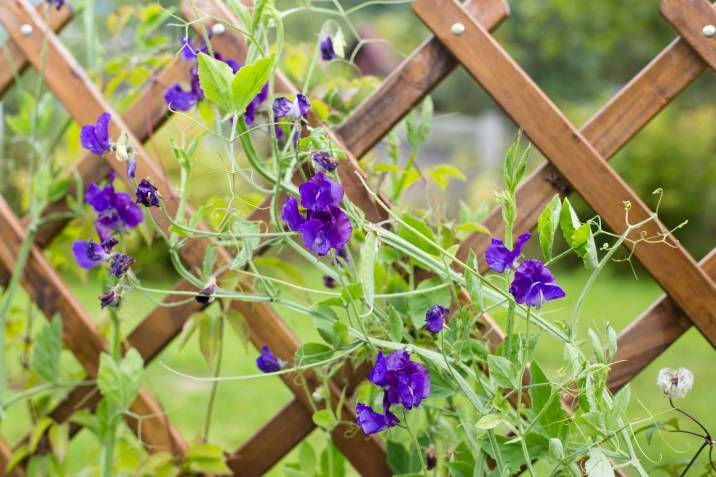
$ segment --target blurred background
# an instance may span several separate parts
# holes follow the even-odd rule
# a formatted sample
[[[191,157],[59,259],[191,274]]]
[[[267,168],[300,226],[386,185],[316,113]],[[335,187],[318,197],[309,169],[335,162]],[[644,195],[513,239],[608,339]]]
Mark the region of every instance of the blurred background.
[[[659,13],[659,0],[580,2],[569,0],[512,0],[510,16],[493,34],[576,126],[583,126],[619,89],[677,36]],[[277,1],[279,8],[286,12],[287,49],[282,68],[295,83],[311,91],[313,103],[325,105],[324,119],[337,126],[407,54],[429,35],[406,3],[360,7],[363,2],[340,0],[347,15],[329,14],[337,2],[313,1],[314,11],[299,8],[309,1]],[[714,75],[709,69],[615,156],[611,164],[651,206],[653,189],[665,190],[659,216],[669,227],[688,220],[677,236],[698,261],[712,249],[716,236],[716,103],[713,99]],[[417,183],[409,190],[405,207],[422,208],[428,196],[444,204],[447,218],[458,216],[460,200],[474,211],[495,207],[494,191],[501,189],[502,156],[517,132],[513,123],[460,67],[432,93],[435,111],[427,141],[417,155],[417,166],[427,169],[448,163],[463,173],[449,177],[447,187]],[[67,0],[80,15],[59,35],[118,109],[126,109],[156,70],[176,55],[184,28],[172,15],[179,14],[176,1],[149,2],[98,0]],[[712,368],[713,348],[693,329],[633,381],[631,413],[635,421],[666,411],[667,405],[654,384],[659,367],[691,367],[696,377],[695,389],[683,406],[713,426],[716,418],[708,390],[716,384]],[[149,367],[147,385],[159,395],[169,415],[188,439],[201,433],[209,385],[176,376],[166,366],[199,376],[209,373],[195,339],[189,339],[183,348],[177,340]],[[213,440],[228,448],[236,448],[289,399],[289,393],[278,380],[262,379],[246,383],[230,382],[220,385]],[[660,289],[637,264],[616,263],[602,275],[586,305],[582,326],[602,331],[607,320],[619,331],[660,295]],[[0,100],[0,191],[21,215],[25,206],[27,143],[16,139],[23,135],[15,119],[22,114],[23,95],[15,86]],[[97,311],[93,274],[81,273],[68,257],[70,241],[91,231],[90,214],[73,222],[46,253],[54,265],[60,269],[101,326],[107,326],[107,316]],[[193,203],[225,200],[223,145],[207,137],[195,157],[191,193]],[[70,120],[59,102],[47,97],[47,135],[39,139],[54,146],[53,157],[59,170],[67,171],[83,155],[78,143],[79,126]],[[176,279],[161,241],[146,227],[132,240],[138,275],[156,287],[171,288]],[[178,171],[167,139],[182,141],[201,131],[194,120],[208,117],[201,107],[193,113],[172,118],[149,142],[146,149],[173,175]],[[645,464],[656,475],[670,475],[665,462],[687,461],[698,442],[657,433],[652,441],[641,440]],[[344,61],[319,64],[311,83],[303,84],[321,30],[339,27],[346,38],[347,56],[355,58],[354,65]],[[227,334],[225,376],[253,373],[255,351],[238,336]],[[568,299],[548,309],[556,318],[570,311],[586,277],[577,262],[566,261],[556,273],[568,292]],[[136,292],[122,306],[123,326],[127,334],[154,304]],[[33,417],[24,409],[16,409],[2,424],[2,434],[13,443],[23,435]],[[538,348],[537,357],[553,374],[561,364],[561,352],[545,337]],[[315,339],[311,323],[286,311],[285,320],[303,339]],[[389,161],[386,142],[381,143],[362,160],[370,170]],[[8,333],[20,338],[29,307],[18,305]],[[97,448],[92,436],[84,430],[70,448],[80,454]],[[260,195],[247,184],[240,194],[247,212],[260,201]],[[271,258],[287,260],[277,273],[289,273],[290,255],[270,255],[258,266],[277,267]],[[405,161],[409,148],[403,124],[395,130]],[[30,70],[22,76],[24,86],[32,93],[38,76]],[[534,150],[529,167],[534,170],[544,159]],[[586,219],[594,214],[577,199],[580,216]],[[67,368],[71,373],[78,365],[67,355]],[[318,283],[320,276],[307,276],[304,281]],[[537,247],[526,252],[537,257]]]

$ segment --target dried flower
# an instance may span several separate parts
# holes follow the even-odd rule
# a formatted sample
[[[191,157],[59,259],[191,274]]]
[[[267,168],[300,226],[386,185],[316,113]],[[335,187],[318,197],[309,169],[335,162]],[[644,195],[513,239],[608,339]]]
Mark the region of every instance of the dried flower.
[[[335,279],[331,276],[327,275],[323,275],[323,283],[325,287],[330,289],[334,289],[337,287],[337,283]]]
[[[114,288],[112,288],[102,293],[99,297],[101,308],[104,308],[108,306],[116,307],[120,305],[121,298]]]
[[[338,160],[330,155],[328,152],[323,151],[313,152],[312,157],[313,161],[317,164],[319,168],[327,172],[332,172],[337,168],[338,164]]]
[[[445,319],[449,313],[449,309],[439,304],[435,304],[427,310],[425,317],[426,323],[426,328],[429,332],[434,333],[439,333],[443,328]]]
[[[134,259],[130,256],[126,254],[120,253],[114,254],[114,256],[110,265],[110,271],[115,277],[120,278],[126,273],[130,266],[134,263]]]
[[[691,371],[686,368],[680,368],[673,370],[670,368],[664,368],[659,371],[657,379],[657,384],[669,398],[684,398],[693,387],[694,377]]]
[[[540,307],[545,302],[561,298],[565,296],[565,292],[556,282],[554,277],[548,268],[542,264],[539,260],[531,259],[521,263],[515,273],[514,279],[509,290],[515,299],[517,303],[535,307]]]
[[[500,273],[509,268],[513,268],[517,259],[518,259],[525,244],[529,240],[531,236],[530,232],[524,232],[517,240],[513,250],[508,249],[501,240],[493,238],[490,246],[486,249],[485,254],[486,261],[489,267],[495,271]]]

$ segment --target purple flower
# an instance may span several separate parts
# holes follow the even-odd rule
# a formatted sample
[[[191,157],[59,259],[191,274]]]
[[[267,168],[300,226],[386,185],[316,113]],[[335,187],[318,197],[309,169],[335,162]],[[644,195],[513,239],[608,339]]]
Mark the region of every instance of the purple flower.
[[[259,357],[257,357],[256,362],[257,367],[264,373],[276,372],[281,370],[283,366],[281,360],[278,358],[270,351],[268,346],[265,345],[261,348]]]
[[[539,260],[531,259],[521,263],[516,272],[512,283],[509,290],[515,299],[517,303],[529,306],[540,307],[545,302],[561,298],[565,296],[565,292],[556,282],[554,277],[548,268],[543,265]]]
[[[289,117],[293,119],[299,119],[307,115],[311,105],[307,98],[302,93],[297,93],[294,101],[292,101],[287,98],[283,97],[275,99],[273,105],[274,119],[280,119],[285,117]]]
[[[336,54],[334,50],[332,37],[330,35],[326,35],[319,43],[319,48],[321,52],[321,56],[324,61],[329,61],[335,58]]]
[[[169,108],[176,111],[188,111],[196,105],[201,98],[199,98],[194,90],[185,91],[179,83],[176,83],[165,91],[164,98]]]
[[[386,409],[395,404],[400,404],[408,410],[418,406],[429,395],[431,388],[429,373],[426,367],[416,362],[410,360],[409,353],[403,350],[398,350],[385,357],[382,353],[379,353],[374,367],[371,371],[368,378],[370,382],[385,389],[384,404]]]
[[[486,250],[485,255],[486,261],[490,268],[497,272],[502,272],[508,268],[513,268],[517,259],[518,259],[525,244],[531,237],[530,232],[526,232],[518,238],[513,250],[508,249],[501,240],[493,238],[491,244]]]
[[[65,0],[47,0],[48,4],[51,6],[55,5],[57,10],[59,11],[64,5],[65,4]]]
[[[120,253],[116,253],[113,258],[110,267],[111,272],[115,277],[120,278],[126,273],[130,266],[134,263],[134,259],[130,256],[126,254]]]
[[[212,277],[208,282],[204,288],[194,297],[196,301],[202,304],[207,305],[213,302],[215,298],[214,294],[216,290],[216,280]]]
[[[192,45],[189,37],[182,36],[181,39],[182,47],[180,52],[184,60],[191,61],[195,61],[198,55],[203,52],[205,53],[208,52],[208,47],[202,37],[199,46]]]
[[[335,279],[331,276],[327,275],[325,275],[321,278],[323,279],[323,283],[325,287],[330,289],[334,289],[337,287],[337,283]]]
[[[100,115],[95,126],[90,125],[86,125],[81,128],[80,136],[82,147],[97,155],[102,155],[110,151],[112,147],[109,137],[109,126],[111,119],[111,115],[105,112]]]
[[[301,233],[306,247],[320,256],[325,256],[331,248],[340,251],[352,236],[352,225],[346,214],[340,208],[332,207],[325,211],[315,212],[308,210],[305,218],[299,213],[296,199],[290,196],[284,205],[282,212],[282,217],[291,230]]]
[[[108,259],[112,249],[118,242],[114,239],[111,238],[99,244],[92,241],[86,241],[78,240],[74,242],[72,248],[75,259],[80,267],[87,269],[93,268],[100,263]]]
[[[356,405],[356,423],[360,426],[364,433],[368,435],[378,433],[388,428],[396,425],[400,422],[398,418],[387,409],[384,414],[376,413],[369,405],[359,402]]]
[[[143,205],[146,207],[152,207],[150,206],[159,207],[160,205],[160,201],[159,196],[157,193],[157,188],[150,182],[146,179],[142,179],[139,184],[136,191],[136,203]]]
[[[426,321],[426,328],[429,332],[434,333],[439,333],[443,328],[445,319],[449,313],[449,309],[445,307],[438,304],[435,304],[427,310],[425,317]]]
[[[248,105],[244,114],[245,122],[247,126],[253,125],[255,121],[255,116],[258,109],[268,98],[268,93],[269,91],[268,84],[265,84],[264,86],[254,99]]]
[[[101,308],[105,308],[105,307],[109,306],[118,307],[122,297],[119,296],[114,288],[112,288],[102,293],[99,297]]]
[[[94,209],[97,212],[98,216],[95,222],[95,227],[101,240],[104,241],[108,240],[113,232],[120,232],[130,228],[134,228],[142,222],[143,218],[143,214],[140,208],[133,202],[130,194],[121,192],[115,192],[113,182],[116,177],[114,173],[110,173],[109,181],[105,186],[101,188],[96,184],[92,183],[85,192],[85,199]]]
[[[323,151],[319,151],[312,154],[312,158],[315,163],[322,169],[327,172],[332,172],[337,168],[338,164],[338,160],[330,155],[328,152]]]
[[[344,194],[344,189],[340,184],[327,178],[323,173],[319,172],[298,187],[301,200],[301,205],[305,208],[313,212],[319,212],[326,211],[339,206]]]

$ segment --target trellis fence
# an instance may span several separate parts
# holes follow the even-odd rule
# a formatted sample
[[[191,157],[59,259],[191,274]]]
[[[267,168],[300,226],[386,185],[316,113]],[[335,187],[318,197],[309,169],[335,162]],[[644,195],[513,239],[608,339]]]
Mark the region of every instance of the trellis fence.
[[[660,10],[680,35],[619,92],[581,129],[574,127],[488,32],[508,16],[508,7],[503,0],[473,0],[461,5],[454,0],[415,0],[414,11],[434,33],[387,77],[370,97],[332,133],[332,138],[349,154],[338,170],[349,198],[364,210],[368,219],[375,222],[387,218],[362,187],[355,173],[363,174],[359,160],[460,63],[524,131],[549,161],[524,181],[518,193],[518,234],[534,227],[540,211],[554,194],[579,193],[615,232],[627,230],[621,201],[630,201],[633,221],[646,219],[652,212],[606,162],[632,137],[708,67],[716,67],[716,39],[708,25],[716,25],[716,12],[707,0],[663,0]],[[112,132],[129,131],[137,150],[140,177],[152,177],[162,193],[170,214],[177,210],[178,196],[159,165],[141,147],[170,116],[162,96],[167,86],[190,77],[190,65],[178,59],[157,73],[142,94],[123,115],[116,114],[56,35],[73,16],[68,8],[50,11],[46,25],[44,7],[33,8],[26,0],[1,0],[0,21],[9,34],[8,57],[0,55],[0,95],[9,88],[21,70],[29,65],[42,73],[49,88],[79,124],[91,124],[105,110],[113,115]],[[619,334],[619,349],[607,384],[614,391],[622,387],[694,324],[712,345],[716,345],[716,251],[697,264],[678,242],[668,237],[668,243],[636,248],[635,255],[663,289],[665,294]],[[32,232],[34,243],[22,279],[24,288],[49,320],[58,313],[63,317],[63,339],[92,379],[96,376],[100,354],[106,347],[105,340],[89,316],[41,253],[67,222],[52,221],[38,231],[26,231],[22,222],[0,197],[0,284],[7,284],[24,238]],[[281,377],[295,397],[227,459],[235,475],[262,475],[313,430],[311,392],[318,384],[314,374],[304,372],[305,389],[295,375]],[[131,409],[139,417],[126,419],[150,452],[167,450],[182,458],[188,446],[153,396],[142,390]],[[128,336],[127,345],[136,348],[148,363],[177,335],[190,315],[201,308],[197,302],[170,308],[156,307]],[[282,359],[291,360],[300,343],[269,304],[233,301],[231,306],[246,317],[254,345],[269,345]],[[390,475],[382,440],[338,426],[332,434],[337,447],[363,476]],[[210,29],[215,23],[239,24],[220,0],[197,0],[182,7],[183,15]],[[90,386],[74,389],[50,414],[56,422],[64,421],[79,408],[94,409],[100,397]],[[97,182],[122,164],[87,154],[76,167],[84,183]],[[330,405],[337,406],[344,388],[349,395],[367,374],[368,365],[344,371],[332,381]],[[243,59],[247,50],[242,36],[228,28],[224,34],[213,37],[213,48],[225,56]],[[197,239],[180,251],[189,266],[200,266],[208,242]],[[482,256],[489,239],[477,233],[462,242],[458,257],[465,258],[470,249]],[[495,347],[503,337],[501,330],[487,315],[478,329]],[[503,235],[501,214],[496,209],[484,223],[495,236]],[[11,452],[11,443],[0,443],[0,464],[4,470]],[[291,94],[296,89],[279,73],[276,89]],[[354,419],[353,407],[347,402],[337,411],[347,422]],[[64,198],[49,206],[45,214],[69,210]],[[154,219],[165,231],[169,225],[163,215],[155,213]],[[268,222],[261,207],[251,219]],[[656,222],[648,232],[653,235],[666,230]],[[24,476],[24,462],[13,470],[11,475]],[[183,280],[175,286],[179,290],[194,290]],[[230,253],[222,249],[219,260],[230,261]],[[170,295],[165,302],[179,301]]]

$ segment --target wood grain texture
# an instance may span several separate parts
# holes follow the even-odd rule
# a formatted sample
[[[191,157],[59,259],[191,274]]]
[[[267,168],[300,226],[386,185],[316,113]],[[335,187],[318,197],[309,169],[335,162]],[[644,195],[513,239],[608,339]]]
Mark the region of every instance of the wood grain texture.
[[[460,5],[451,0],[417,0],[412,6],[421,19],[457,57],[465,67],[515,122],[519,124],[531,140],[610,227],[618,233],[624,232],[626,226],[622,202],[631,202],[630,221],[637,224],[653,215],[642,201],[610,167],[599,154],[569,122],[529,77],[478,23],[474,22]],[[696,325],[712,344],[716,346],[716,286],[677,241],[668,238],[669,243],[636,246],[635,255],[664,290],[685,310]],[[655,236],[667,229],[653,220],[637,232]],[[450,26],[458,20],[466,25],[466,33],[458,37],[450,33]]]
[[[716,69],[716,37],[706,38],[701,29],[706,25],[716,25],[716,13],[708,0],[662,0],[660,10],[661,14],[668,20],[681,36],[703,59],[712,69]]]
[[[105,350],[106,342],[85,311],[73,296],[54,269],[47,263],[38,247],[33,245],[21,278],[22,284],[32,299],[48,319],[53,319],[57,313],[63,318],[63,339],[66,345],[77,358],[91,378],[96,378],[98,370],[99,356]],[[185,448],[183,441],[174,428],[164,419],[161,408],[145,391],[141,390],[131,409],[136,414],[146,418],[141,424],[141,434],[143,441],[150,445],[152,449],[160,450],[177,451],[180,455]],[[0,260],[6,269],[12,270],[25,236],[23,229],[5,201],[0,196],[0,235],[3,239],[0,243]],[[136,420],[128,417],[128,423],[139,431]]]
[[[357,158],[361,158],[397,124],[407,113],[427,96],[456,66],[457,62],[448,49],[434,36],[430,36],[393,71],[366,100],[357,107],[335,131],[347,150]],[[488,30],[493,30],[506,18],[509,12],[508,4],[503,0],[472,0],[465,3],[465,8],[481,24]]]
[[[28,65],[27,58],[10,37],[5,45],[0,45],[0,96],[2,96],[13,83],[16,77],[22,74]],[[56,8],[50,8],[48,13],[46,10],[47,6],[46,2],[41,2],[37,7],[38,14],[43,18],[48,14],[48,25],[53,31],[60,32],[69,22],[73,16],[72,7],[68,5],[58,11]]]
[[[654,360],[690,328],[692,324],[688,317],[671,298],[665,295],[656,301],[638,318],[621,331],[618,338],[618,350],[608,378],[608,386],[614,393],[628,382]],[[716,248],[699,263],[712,279],[716,279]]]

